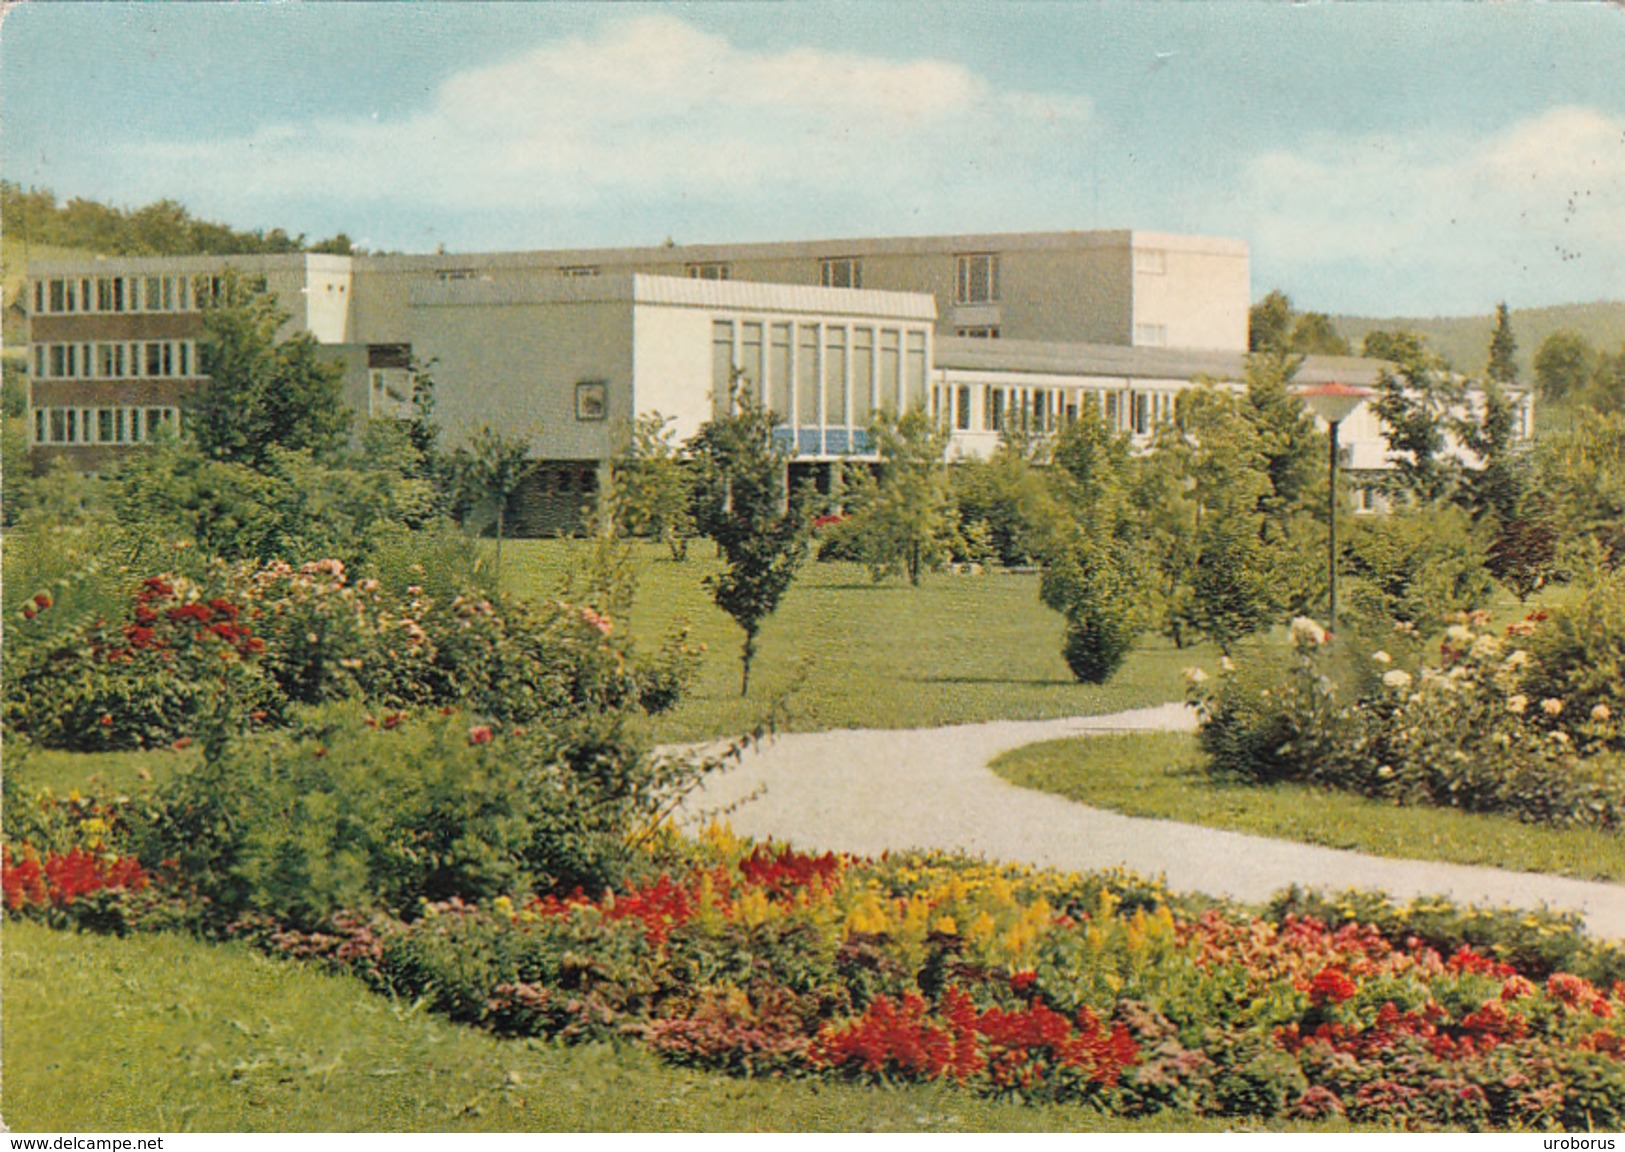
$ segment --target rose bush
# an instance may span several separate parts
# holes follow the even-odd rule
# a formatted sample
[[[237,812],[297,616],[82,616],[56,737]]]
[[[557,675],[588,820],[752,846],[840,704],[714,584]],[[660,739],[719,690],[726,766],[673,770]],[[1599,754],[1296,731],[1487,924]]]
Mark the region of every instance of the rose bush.
[[[1445,632],[1437,662],[1408,671],[1381,649],[1349,664],[1348,655],[1331,652],[1324,633],[1310,620],[1293,622],[1293,653],[1283,665],[1223,666],[1216,677],[1193,677],[1190,696],[1200,715],[1201,743],[1216,774],[1261,782],[1288,780],[1341,789],[1395,802],[1501,813],[1552,825],[1625,829],[1625,758],[1613,750],[1621,737],[1613,706],[1621,688],[1586,680],[1588,691],[1567,698],[1542,694],[1571,682],[1552,670],[1574,664],[1556,657],[1538,660],[1531,651],[1568,652],[1570,642],[1539,640],[1550,624],[1545,613],[1534,613],[1499,636],[1489,630],[1484,614],[1463,616]]]

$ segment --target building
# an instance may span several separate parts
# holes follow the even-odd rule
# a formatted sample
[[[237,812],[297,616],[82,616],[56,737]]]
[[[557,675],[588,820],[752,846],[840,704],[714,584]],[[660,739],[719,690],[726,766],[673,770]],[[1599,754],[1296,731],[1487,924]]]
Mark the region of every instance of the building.
[[[407,399],[412,363],[432,363],[444,440],[454,446],[485,425],[529,438],[538,467],[528,497],[534,526],[569,527],[634,416],[659,411],[685,439],[713,414],[736,367],[782,421],[779,433],[801,467],[817,470],[870,451],[865,427],[875,410],[930,407],[951,430],[954,454],[986,457],[1007,421],[1050,431],[1095,403],[1117,427],[1143,441],[1173,412],[1174,397],[1196,377],[1239,383],[1244,377],[1250,295],[1247,246],[1239,241],[1132,231],[1005,234],[484,254],[131,258],[39,262],[24,293],[29,319],[29,447],[36,468],[59,456],[81,470],[98,471],[178,420],[188,394],[201,383],[197,348],[204,306],[227,265],[265,280],[290,316],[288,330],[309,332],[344,367],[348,402],[365,417],[399,413]],[[1385,446],[1370,414],[1360,412],[1343,430],[1354,468],[1382,468]],[[1380,365],[1367,360],[1310,358],[1299,379],[1372,383]]]

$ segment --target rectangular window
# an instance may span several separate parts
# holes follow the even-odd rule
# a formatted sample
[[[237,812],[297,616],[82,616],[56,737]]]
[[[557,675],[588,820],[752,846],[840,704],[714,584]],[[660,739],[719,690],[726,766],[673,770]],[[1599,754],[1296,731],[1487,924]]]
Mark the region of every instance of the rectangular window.
[[[843,326],[825,325],[824,362],[825,392],[824,421],[827,426],[845,426],[847,422],[847,408],[846,403],[847,329]]]
[[[103,312],[111,312],[113,308],[113,297],[112,282],[108,277],[97,278],[96,286],[97,310]]]
[[[46,375],[46,361],[47,349],[45,345],[34,345],[35,358],[34,377],[43,379]]]
[[[799,327],[799,343],[796,372],[797,376],[797,422],[799,426],[816,428],[820,422],[820,391],[819,330],[817,324],[806,324]]]
[[[908,394],[907,406],[924,406],[927,395],[927,370],[925,350],[926,340],[924,331],[913,330],[906,333],[906,386]]]
[[[150,440],[158,429],[166,427],[169,423],[169,409],[147,408],[145,422],[148,436]]]
[[[131,442],[142,442],[143,436],[142,409],[130,409],[129,413],[130,429],[129,437]]]
[[[1131,398],[1133,418],[1133,432],[1138,435],[1144,435],[1150,431],[1149,397],[1142,393],[1134,393]]]
[[[147,342],[145,346],[145,375],[149,377],[157,377],[162,375],[162,345],[156,342]]]
[[[880,404],[896,415],[904,408],[904,397],[901,390],[900,333],[894,329],[882,329],[880,340]]]
[[[92,279],[84,278],[79,281],[80,310],[87,312],[92,311]]]
[[[123,277],[113,278],[112,285],[113,294],[112,299],[114,312],[125,312],[125,281]]]
[[[688,277],[703,280],[725,281],[731,279],[731,266],[726,263],[692,263],[685,266],[685,272]]]
[[[66,346],[66,374],[69,378],[78,377],[78,371],[77,356],[78,346],[70,344]]]
[[[840,257],[822,260],[820,266],[822,286],[834,288],[862,288],[862,261],[853,257]]]
[[[969,430],[971,426],[971,390],[969,386],[959,386],[956,390],[955,421],[955,429],[960,430]]]
[[[986,400],[990,403],[985,414],[985,425],[992,430],[1002,430],[1004,423],[1005,401],[1005,389],[989,387]]]
[[[75,281],[70,280],[65,282],[65,310],[70,313],[78,311],[77,305],[78,301],[78,287]]]
[[[997,326],[973,326],[971,327],[959,327],[955,329],[955,335],[959,337],[982,339],[999,339],[1001,329]]]
[[[957,257],[956,304],[982,304],[999,300],[999,257],[993,254],[965,254]]]
[[[182,341],[179,345],[178,355],[179,359],[179,374],[184,377],[191,375],[190,363],[191,341]]]
[[[1133,269],[1136,274],[1161,275],[1166,274],[1166,251],[1159,249],[1137,249],[1133,252]]]
[[[114,440],[118,443],[126,443],[126,410],[122,408],[113,409],[114,421]]]
[[[162,374],[166,377],[174,376],[174,366],[173,362],[174,346],[173,342],[164,342],[162,346]]]
[[[189,310],[189,280],[185,277],[178,277],[176,281],[176,297],[178,310],[183,311]]]
[[[62,345],[50,345],[50,367],[49,376],[59,378],[66,376],[66,348]]]
[[[76,443],[78,439],[78,410],[70,408],[66,410],[66,443]]]
[[[713,321],[713,370],[712,375],[713,403],[721,405],[729,402],[731,395],[732,371],[734,363],[733,354],[733,341],[734,325],[730,320]]]
[[[1032,427],[1034,431],[1042,432],[1048,430],[1049,400],[1048,390],[1036,389],[1032,391]]]
[[[746,322],[741,325],[741,368],[753,394],[759,399],[763,396],[763,328],[761,322]]]
[[[45,283],[42,281],[34,281],[34,313],[39,314],[45,312]]]
[[[50,422],[50,443],[62,443],[66,441],[66,423],[68,412],[63,409],[58,408],[49,410]]]
[[[607,419],[607,383],[603,381],[584,381],[576,384],[576,417],[578,421],[595,422]]]
[[[597,265],[576,265],[572,266],[561,266],[558,271],[563,278],[585,278],[596,277],[601,274],[601,267]]]
[[[49,311],[53,313],[59,313],[66,310],[66,294],[64,282],[60,280],[50,280],[49,285]]]
[[[111,443],[115,440],[113,416],[115,412],[111,409],[103,408],[97,410],[97,438],[100,443]]]
[[[770,325],[769,380],[769,406],[781,422],[788,423],[792,414],[791,401],[791,324],[784,322]]]
[[[162,307],[164,311],[175,311],[175,281],[173,277],[164,277],[162,281]]]
[[[1168,342],[1167,326],[1164,324],[1136,323],[1134,345],[1155,347],[1166,346]]]
[[[874,404],[874,331],[870,328],[854,328],[853,333],[852,364],[852,425],[856,428],[866,428],[871,420]]]
[[[46,422],[47,414],[44,409],[34,409],[34,439],[36,443],[45,442],[46,436]]]

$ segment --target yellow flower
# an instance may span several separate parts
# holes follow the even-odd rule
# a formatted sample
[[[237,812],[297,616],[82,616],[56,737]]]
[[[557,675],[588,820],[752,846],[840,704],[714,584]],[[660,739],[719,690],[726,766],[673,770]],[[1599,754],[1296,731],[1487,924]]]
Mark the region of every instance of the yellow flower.
[[[1591,717],[1594,721],[1605,722],[1609,720],[1611,716],[1611,711],[1605,703],[1599,703],[1592,708]]]
[[[933,931],[943,935],[958,935],[959,931],[955,919],[950,915],[943,915],[937,919],[933,925]]]
[[[1506,705],[1507,711],[1516,715],[1520,715],[1524,713],[1528,703],[1527,697],[1521,694],[1518,694],[1508,698]]]
[[[1543,711],[1548,715],[1555,716],[1561,713],[1564,707],[1563,702],[1559,699],[1550,697],[1543,700],[1541,706]]]

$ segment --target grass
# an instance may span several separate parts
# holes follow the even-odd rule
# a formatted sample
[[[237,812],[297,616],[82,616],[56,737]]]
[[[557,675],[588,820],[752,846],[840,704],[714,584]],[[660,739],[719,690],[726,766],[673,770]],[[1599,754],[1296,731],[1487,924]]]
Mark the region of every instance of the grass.
[[[1173,1114],[1132,1122],[1075,1107],[1025,1106],[932,1087],[871,1088],[806,1081],[748,1081],[665,1066],[634,1046],[566,1048],[529,1040],[505,1040],[439,1020],[421,1008],[372,994],[359,982],[231,946],[166,935],[118,938],[83,936],[14,920],[5,925],[4,1110],[7,1125],[19,1131],[1129,1131],[1221,1131],[1237,1124]]]
[[[999,719],[1032,719],[1104,713],[1180,699],[1183,667],[1217,657],[1208,647],[1178,650],[1161,638],[1149,634],[1107,686],[1077,684],[1061,657],[1062,618],[1040,605],[1036,575],[926,575],[918,589],[896,581],[876,585],[858,565],[808,563],[763,629],[749,697],[740,698],[740,629],[712,603],[702,579],[718,568],[705,542],[697,542],[688,561],[676,564],[655,546],[635,545],[640,574],[631,623],[634,634],[651,645],[676,621],[686,620],[707,649],[699,682],[675,712],[658,720],[654,735],[664,741],[738,735],[747,730],[781,697],[788,701],[787,730],[920,727]],[[504,585],[530,597],[555,595],[567,572],[580,570],[591,546],[585,542],[521,540],[504,543]]]
[[[1625,838],[1594,830],[1545,828],[1504,817],[1432,808],[1402,808],[1353,795],[1288,784],[1258,786],[1214,780],[1206,774],[1194,735],[1182,733],[1134,733],[1045,742],[1011,752],[994,761],[993,770],[1012,783],[1129,815],[1165,819],[1395,858],[1418,859],[1563,875],[1588,880],[1625,881]]]

